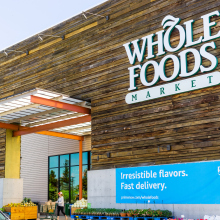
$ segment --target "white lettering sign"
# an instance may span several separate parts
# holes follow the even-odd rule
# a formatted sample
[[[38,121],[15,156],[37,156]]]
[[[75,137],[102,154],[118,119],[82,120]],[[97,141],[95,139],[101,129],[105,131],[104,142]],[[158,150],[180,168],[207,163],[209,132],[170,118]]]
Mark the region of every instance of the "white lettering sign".
[[[174,82],[167,84],[156,86],[155,87],[129,93],[126,96],[126,102],[127,104],[131,104],[145,101],[154,99],[168,96],[186,92],[200,89],[213,86],[218,85],[220,84],[220,72],[215,72],[207,74],[198,76]]]
[[[202,45],[199,50],[194,48],[188,48],[188,47],[200,44],[200,43],[215,39],[220,37],[220,31],[214,35],[211,34],[211,27],[215,26],[217,22],[210,22],[210,18],[213,16],[220,16],[218,10],[200,17],[203,19],[204,36],[200,36],[197,40],[193,38],[193,26],[194,20],[191,20],[184,22],[184,26],[179,25],[181,19],[168,15],[162,20],[163,29],[155,34],[151,34],[140,39],[135,40],[124,45],[130,64],[134,66],[128,68],[130,79],[130,86],[128,91],[137,90],[136,82],[139,77],[142,84],[147,87],[153,86],[160,80],[169,82],[172,81],[178,77],[187,77],[195,75],[198,71],[207,72],[214,70],[218,64],[218,60],[214,55],[207,51],[209,48],[216,49],[216,45],[213,41]],[[126,102],[129,104],[179,93],[195,90],[195,87],[188,87],[177,90],[166,89],[166,93],[162,94],[158,93],[158,89],[170,88],[177,83],[170,83],[161,87],[159,86],[153,88],[131,93],[126,96]],[[170,36],[174,29],[178,30],[179,36],[179,41],[175,47],[170,44]],[[157,56],[161,56],[166,54],[166,52],[177,52],[185,46],[187,49],[183,50],[177,55],[170,54],[163,57],[159,63],[151,59]],[[168,61],[172,61],[173,67],[172,75],[168,77],[165,71],[165,66]],[[197,85],[196,89],[216,85],[220,82],[214,83],[202,84],[200,81],[203,76],[200,78],[196,78],[199,84]],[[188,70],[187,56],[189,53],[194,59],[194,67],[192,70]],[[148,68],[153,68],[154,74],[150,82],[147,76],[148,72]],[[207,67],[202,65],[202,60],[204,59],[210,61],[211,65]],[[183,86],[188,84],[193,78],[179,81]],[[136,61],[143,62],[144,58],[149,60],[142,65],[140,64],[135,65]],[[154,54],[154,46],[157,46],[158,50],[157,54]],[[135,102],[132,97],[135,95],[139,95]],[[157,36],[157,41],[152,41],[155,35]],[[149,96],[144,95],[146,91],[149,92]],[[213,76],[217,77],[218,72],[215,72]],[[147,50],[147,56],[145,57],[145,53]],[[206,79],[210,75],[205,75]],[[140,47],[141,40],[143,45]],[[133,52],[131,48],[131,44],[133,48]],[[155,90],[156,94],[152,94]]]

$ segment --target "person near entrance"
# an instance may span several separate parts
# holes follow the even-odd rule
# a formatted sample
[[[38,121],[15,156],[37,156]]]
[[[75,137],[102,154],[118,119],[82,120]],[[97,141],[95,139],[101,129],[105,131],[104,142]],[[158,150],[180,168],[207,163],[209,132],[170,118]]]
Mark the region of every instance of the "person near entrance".
[[[64,193],[60,192],[58,194],[59,197],[57,203],[58,203],[57,208],[57,220],[59,220],[59,216],[60,212],[61,211],[65,217],[66,220],[68,219],[64,212],[64,199],[63,194]]]
[[[77,200],[79,200],[79,194],[77,194],[76,199]]]

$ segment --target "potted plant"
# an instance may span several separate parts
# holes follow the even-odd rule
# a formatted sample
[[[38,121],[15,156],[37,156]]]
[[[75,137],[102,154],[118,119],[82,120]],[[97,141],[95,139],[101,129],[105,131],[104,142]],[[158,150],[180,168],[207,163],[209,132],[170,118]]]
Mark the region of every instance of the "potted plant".
[[[136,209],[137,210],[133,210],[133,212],[134,220],[137,216],[138,218],[138,210]]]
[[[114,216],[120,216],[120,214],[121,210],[116,209],[114,212]]]
[[[146,210],[146,217],[152,217],[153,215],[153,210],[151,210],[150,208]]]
[[[172,212],[168,210],[162,210],[162,217],[164,217],[168,218],[172,216]]]
[[[162,215],[162,211],[160,210],[154,210],[153,213],[154,220],[160,220],[159,216],[160,218]]]
[[[129,209],[127,213],[128,218],[129,217],[133,217],[134,215],[134,210]]]
[[[145,213],[143,209],[137,209],[137,217],[144,217],[145,215]]]
[[[121,218],[122,217],[126,217],[127,216],[127,212],[124,210],[123,209],[120,213]]]

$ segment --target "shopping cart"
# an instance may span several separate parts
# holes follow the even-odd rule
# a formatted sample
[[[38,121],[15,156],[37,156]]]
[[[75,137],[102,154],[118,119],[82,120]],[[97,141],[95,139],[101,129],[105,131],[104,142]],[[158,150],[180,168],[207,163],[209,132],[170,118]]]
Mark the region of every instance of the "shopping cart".
[[[39,218],[42,219],[49,219],[56,220],[57,218],[56,212],[57,208],[57,203],[55,206],[51,205],[41,205],[40,208],[40,213],[44,215],[43,216]]]

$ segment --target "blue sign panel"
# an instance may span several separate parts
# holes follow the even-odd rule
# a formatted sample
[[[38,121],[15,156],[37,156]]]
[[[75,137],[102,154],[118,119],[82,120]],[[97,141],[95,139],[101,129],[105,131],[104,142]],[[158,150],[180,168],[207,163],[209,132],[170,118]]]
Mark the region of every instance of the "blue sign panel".
[[[116,203],[147,203],[154,204],[152,203],[161,204],[220,204],[220,161],[212,161],[208,162],[191,163],[153,166],[143,167],[121,168],[116,169]]]

